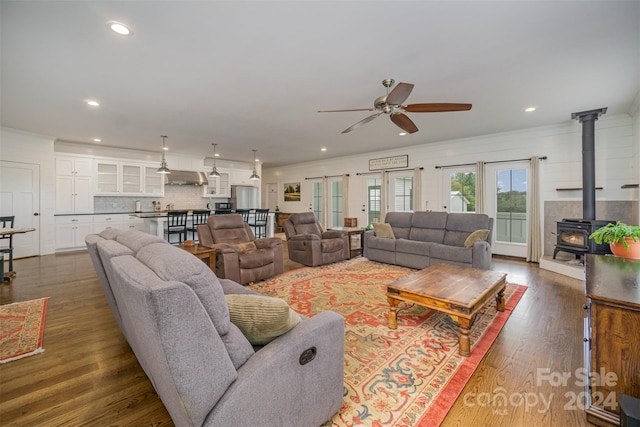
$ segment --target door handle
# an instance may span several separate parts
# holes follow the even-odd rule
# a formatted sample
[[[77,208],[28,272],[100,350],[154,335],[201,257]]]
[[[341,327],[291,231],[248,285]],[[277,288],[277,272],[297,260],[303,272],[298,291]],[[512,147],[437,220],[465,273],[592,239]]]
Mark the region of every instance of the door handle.
[[[33,213],[33,216],[39,216],[39,214],[40,213],[37,212]]]

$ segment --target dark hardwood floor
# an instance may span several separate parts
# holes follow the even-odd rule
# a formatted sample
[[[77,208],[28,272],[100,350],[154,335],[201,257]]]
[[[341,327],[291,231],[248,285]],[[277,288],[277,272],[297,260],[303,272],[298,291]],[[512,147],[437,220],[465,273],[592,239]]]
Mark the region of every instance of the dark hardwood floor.
[[[87,252],[83,251],[16,260],[17,277],[11,285],[1,285],[0,304],[49,297],[44,338],[44,353],[0,365],[0,424],[4,426],[170,426],[172,421],[120,332],[107,304]],[[585,300],[582,282],[540,269],[537,265],[510,259],[494,258],[493,269],[508,273],[508,281],[529,287],[498,337],[449,412],[442,426],[589,426],[581,409],[583,388],[575,376],[576,370],[583,367],[583,304]],[[285,256],[285,270],[300,267]],[[571,375],[564,383],[554,382],[561,375]]]

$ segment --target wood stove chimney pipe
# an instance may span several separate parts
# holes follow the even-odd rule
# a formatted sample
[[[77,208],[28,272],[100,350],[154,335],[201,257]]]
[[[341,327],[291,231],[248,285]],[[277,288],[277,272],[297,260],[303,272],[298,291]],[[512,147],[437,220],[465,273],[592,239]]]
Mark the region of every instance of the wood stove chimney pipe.
[[[583,219],[590,220],[596,220],[595,176],[595,122],[601,115],[606,113],[607,107],[598,109],[574,113],[571,116],[572,119],[578,119],[582,126],[582,170],[583,212]]]

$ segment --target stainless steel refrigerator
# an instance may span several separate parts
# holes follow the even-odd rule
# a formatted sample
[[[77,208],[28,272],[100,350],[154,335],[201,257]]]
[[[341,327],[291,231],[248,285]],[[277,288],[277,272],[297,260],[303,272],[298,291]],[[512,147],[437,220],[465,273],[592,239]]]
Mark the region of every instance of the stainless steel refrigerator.
[[[255,209],[260,208],[259,191],[258,187],[246,186],[231,186],[231,197],[230,201],[232,210],[241,209]]]

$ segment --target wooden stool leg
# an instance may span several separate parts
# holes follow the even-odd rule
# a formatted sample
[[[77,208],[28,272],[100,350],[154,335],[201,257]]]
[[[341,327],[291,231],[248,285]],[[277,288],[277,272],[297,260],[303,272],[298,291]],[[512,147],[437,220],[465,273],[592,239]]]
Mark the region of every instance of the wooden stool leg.
[[[496,298],[496,307],[497,311],[501,311],[501,312],[505,310],[504,292],[505,288],[502,288],[496,295],[495,300]]]
[[[400,301],[395,299],[388,296],[387,298],[390,306],[389,308],[388,323],[390,329],[397,329],[397,306]]]
[[[471,326],[473,322],[472,319],[468,319],[459,317],[458,316],[457,321],[460,326],[459,347],[459,353],[461,356],[468,357],[470,354],[470,339],[469,335]]]

